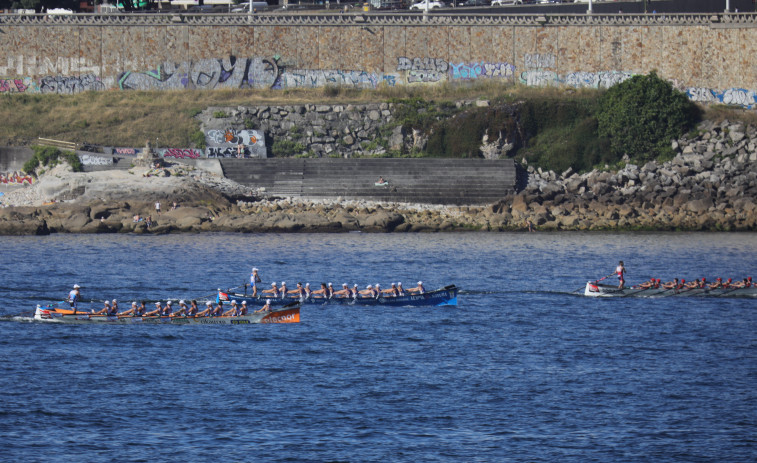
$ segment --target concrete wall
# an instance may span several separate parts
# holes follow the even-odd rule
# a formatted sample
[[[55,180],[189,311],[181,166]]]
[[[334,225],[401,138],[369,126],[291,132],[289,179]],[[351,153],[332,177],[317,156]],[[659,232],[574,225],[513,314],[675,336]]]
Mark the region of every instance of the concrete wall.
[[[0,173],[21,171],[25,162],[29,160],[33,156],[33,152],[30,148],[22,147],[0,147]]]
[[[753,107],[757,80],[757,16],[753,13],[732,14],[628,15],[431,15],[425,22],[421,15],[354,14],[310,16],[274,15],[205,15],[199,16],[165,15],[0,16],[0,92],[72,93],[87,90],[265,88],[288,88],[339,85],[374,88],[383,85],[431,85],[441,82],[480,79],[506,79],[532,85],[567,85],[577,87],[606,87],[636,74],[656,70],[698,101],[719,101]]]
[[[276,159],[254,160],[220,159],[225,176],[245,185],[265,188],[265,194],[270,196],[295,197],[310,199],[341,197],[347,199],[376,200],[398,202],[463,205],[493,203],[513,192],[516,186],[516,168],[512,160],[411,159]],[[390,184],[387,186],[375,186],[380,176]]]

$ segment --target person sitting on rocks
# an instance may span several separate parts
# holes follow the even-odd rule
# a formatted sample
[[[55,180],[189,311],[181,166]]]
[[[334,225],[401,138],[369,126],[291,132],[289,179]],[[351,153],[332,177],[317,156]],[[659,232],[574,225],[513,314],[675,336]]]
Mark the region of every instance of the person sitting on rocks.
[[[387,186],[390,184],[382,177],[384,176],[380,176],[378,180],[375,184],[377,186]]]

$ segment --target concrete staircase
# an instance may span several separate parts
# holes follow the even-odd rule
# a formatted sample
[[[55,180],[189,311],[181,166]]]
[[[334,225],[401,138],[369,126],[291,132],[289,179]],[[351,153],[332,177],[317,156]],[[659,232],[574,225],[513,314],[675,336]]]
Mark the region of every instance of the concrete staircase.
[[[485,204],[497,201],[516,188],[516,169],[512,160],[422,159],[321,159],[225,159],[219,160],[225,176],[240,183],[256,187],[264,187],[267,195],[276,196],[298,197],[307,199],[336,198],[461,205]],[[380,176],[390,183],[387,187],[375,185]]]

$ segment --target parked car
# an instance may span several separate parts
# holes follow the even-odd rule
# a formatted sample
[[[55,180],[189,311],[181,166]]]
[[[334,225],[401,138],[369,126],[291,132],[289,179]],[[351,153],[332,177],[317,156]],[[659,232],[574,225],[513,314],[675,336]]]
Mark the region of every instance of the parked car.
[[[250,2],[245,2],[234,6],[231,10],[231,12],[236,13],[244,13],[249,12],[250,6]],[[268,3],[263,1],[253,1],[252,4],[253,10],[259,10],[268,7]]]
[[[522,0],[492,0],[491,5],[492,6],[499,6],[508,5],[523,4]]]
[[[444,4],[438,1],[434,0],[423,0],[419,2],[412,5],[410,9],[420,10],[424,10],[427,8],[430,10],[436,8],[441,8],[445,6]]]
[[[490,5],[489,0],[466,0],[463,4],[463,6],[488,6]]]

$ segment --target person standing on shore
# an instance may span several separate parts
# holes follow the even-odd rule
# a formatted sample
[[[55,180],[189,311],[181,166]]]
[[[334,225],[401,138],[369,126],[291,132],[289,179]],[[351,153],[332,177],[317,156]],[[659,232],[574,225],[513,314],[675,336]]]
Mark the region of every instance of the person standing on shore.
[[[155,206],[156,213],[159,215],[161,214],[161,206],[160,201],[156,201]]]

